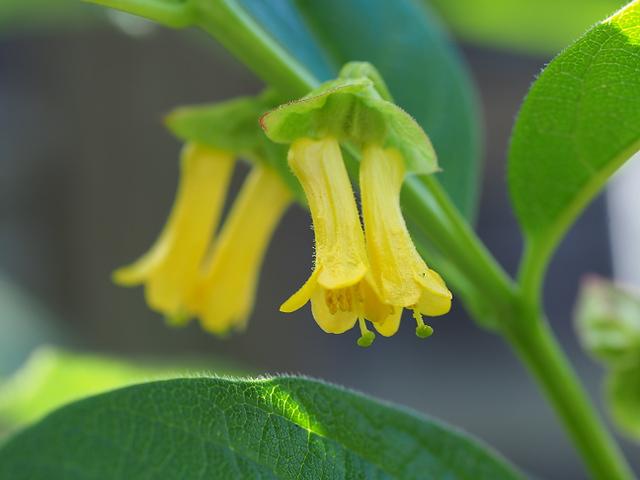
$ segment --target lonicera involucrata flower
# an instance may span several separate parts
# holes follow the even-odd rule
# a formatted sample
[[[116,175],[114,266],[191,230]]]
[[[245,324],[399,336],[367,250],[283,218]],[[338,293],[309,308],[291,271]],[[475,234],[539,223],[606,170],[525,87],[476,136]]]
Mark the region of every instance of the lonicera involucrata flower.
[[[289,164],[303,187],[310,207],[316,239],[316,255],[314,271],[310,280],[280,308],[287,312],[295,310],[311,299],[313,317],[326,332],[341,333],[352,327],[357,319],[368,318],[383,335],[393,335],[397,330],[402,309],[411,309],[418,326],[416,332],[419,337],[429,336],[433,331],[423,320],[422,315],[436,316],[449,312],[452,296],[441,277],[428,267],[417,251],[408,232],[400,207],[400,190],[406,173],[429,174],[438,170],[434,151],[428,138],[411,117],[392,103],[381,78],[370,65],[356,63],[345,66],[338,79],[328,82],[301,99],[281,106],[265,115],[260,121],[270,139],[290,145]],[[362,157],[360,168],[360,186],[364,224],[364,234],[340,149],[341,144],[351,150],[360,150]],[[367,305],[377,305],[373,310],[379,315],[370,315]]]
[[[215,105],[182,108],[168,116],[167,123],[176,135],[189,143],[183,153],[180,184],[175,204],[164,230],[151,250],[133,265],[117,270],[114,275],[115,282],[127,286],[144,284],[148,304],[151,308],[164,314],[172,324],[182,324],[197,316],[205,329],[218,335],[243,328],[253,309],[256,286],[266,249],[277,225],[293,198],[292,191],[275,168],[278,156],[285,162],[285,149],[269,144],[256,121],[265,108],[269,93],[253,98],[242,98]],[[252,167],[219,232],[216,231],[237,154],[250,159]]]
[[[365,319],[371,320],[382,334],[395,333],[400,315],[397,309],[381,301],[370,276],[364,237],[352,189],[337,140],[329,137],[318,141],[304,138],[293,143],[289,152],[289,164],[304,189],[313,220],[316,250],[314,271],[303,287],[280,307],[283,312],[295,311],[311,300],[313,315],[319,326],[327,333],[342,333],[350,329],[359,321],[362,335],[359,344],[370,344],[374,337],[365,324]]]

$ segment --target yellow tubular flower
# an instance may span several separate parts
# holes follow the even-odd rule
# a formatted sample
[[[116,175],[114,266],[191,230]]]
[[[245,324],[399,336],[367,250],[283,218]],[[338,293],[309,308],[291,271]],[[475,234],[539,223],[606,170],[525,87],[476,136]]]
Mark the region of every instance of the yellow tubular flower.
[[[189,144],[183,150],[181,158],[181,177],[176,199],[168,220],[158,239],[150,250],[137,261],[114,272],[113,278],[116,283],[125,286],[132,286],[144,283],[146,300],[150,307],[170,317],[180,316],[184,310],[185,301],[198,278],[198,272],[220,217],[235,159],[230,154],[199,145]]]
[[[282,312],[293,312],[311,300],[313,316],[320,327],[327,333],[342,333],[350,329],[359,321],[362,334],[359,344],[367,347],[375,336],[365,327],[364,318],[370,319],[383,335],[392,335],[397,329],[400,312],[380,300],[368,274],[368,263],[363,233],[352,189],[337,140],[327,138],[322,140],[299,139],[292,144],[289,151],[289,164],[304,189],[309,205],[314,227],[316,252],[314,271],[306,283],[280,307]]]
[[[418,325],[418,336],[428,336],[433,330],[422,321],[422,314],[430,316],[443,315],[450,310],[452,296],[441,277],[428,267],[417,251],[408,232],[400,207],[399,196],[405,173],[404,161],[400,153],[393,149],[384,149],[376,144],[365,148],[360,168],[360,184],[367,250],[373,278],[384,302],[394,305],[412,309]]]
[[[203,327],[212,333],[223,334],[233,329],[243,329],[253,308],[257,281],[265,252],[274,230],[286,209],[292,201],[292,195],[277,173],[263,164],[257,164],[250,172],[215,243],[204,268],[203,275],[187,306],[188,312],[199,316]]]

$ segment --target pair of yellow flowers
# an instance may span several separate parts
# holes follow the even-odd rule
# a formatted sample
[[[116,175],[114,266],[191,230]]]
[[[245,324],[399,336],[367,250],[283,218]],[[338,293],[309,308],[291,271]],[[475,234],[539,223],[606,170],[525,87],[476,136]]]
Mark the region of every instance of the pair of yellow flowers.
[[[327,333],[342,333],[359,324],[361,332],[358,345],[369,346],[375,337],[364,321],[369,320],[383,336],[392,336],[398,329],[403,308],[411,309],[416,320],[418,336],[428,337],[433,331],[422,319],[422,315],[435,316],[449,312],[452,295],[439,275],[427,267],[412,242],[400,209],[400,191],[405,175],[405,162],[397,150],[371,144],[364,147],[360,167],[360,190],[364,231],[338,141],[333,136],[320,139],[301,138],[291,144],[288,156],[289,166],[303,187],[312,217],[315,237],[315,267],[308,281],[280,307],[282,312],[294,312],[311,300],[313,316],[320,327]],[[144,284],[148,305],[179,324],[197,316],[206,330],[219,334],[244,327],[253,307],[258,276],[266,248],[277,224],[293,198],[289,189],[274,170],[263,162],[254,166],[219,233],[215,235],[234,162],[234,155],[199,145],[187,145],[183,153],[181,179],[176,201],[166,226],[152,249],[136,262],[115,272],[114,280],[121,285]]]

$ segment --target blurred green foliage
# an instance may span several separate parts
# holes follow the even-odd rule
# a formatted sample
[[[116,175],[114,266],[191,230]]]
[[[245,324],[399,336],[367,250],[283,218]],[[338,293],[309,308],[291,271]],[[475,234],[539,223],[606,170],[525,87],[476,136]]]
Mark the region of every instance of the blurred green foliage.
[[[606,376],[604,384],[606,401],[612,417],[622,432],[640,441],[640,292],[635,292],[615,285],[603,279],[592,277],[583,283],[576,311],[576,327],[582,344],[586,351],[603,363],[606,368]]]
[[[555,54],[564,48],[596,22],[603,19],[628,2],[622,0],[433,0],[423,0],[436,8],[451,29],[464,40],[470,43],[537,54]]]
[[[244,373],[240,368],[222,361],[192,361],[180,362],[164,360],[139,360],[118,358],[105,355],[75,353],[51,347],[41,347],[35,351],[24,366],[0,386],[0,428],[11,429],[33,422],[49,412],[67,403],[89,396],[133,384],[176,377],[201,372],[221,374],[239,374]]]

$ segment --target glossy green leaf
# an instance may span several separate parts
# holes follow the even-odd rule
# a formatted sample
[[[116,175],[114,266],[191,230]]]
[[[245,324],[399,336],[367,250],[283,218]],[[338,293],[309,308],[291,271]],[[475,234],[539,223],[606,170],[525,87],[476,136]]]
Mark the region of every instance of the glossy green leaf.
[[[458,36],[466,41],[482,45],[539,54],[555,54],[579,36],[595,23],[624,5],[624,0],[434,0],[421,0],[432,5],[445,20],[447,24]]]
[[[296,0],[310,27],[327,51],[337,68],[350,61],[367,61],[374,65],[383,77],[397,104],[417,120],[432,141],[442,170],[437,176],[458,208],[468,216],[472,217],[477,199],[480,152],[480,128],[476,93],[467,71],[459,55],[431,11],[425,5],[413,0],[348,0]]]
[[[640,362],[637,365],[624,368],[617,369],[610,373],[606,383],[606,397],[608,406],[612,417],[619,429],[628,436],[640,442]]]
[[[141,479],[156,475],[166,479],[217,478],[322,479],[345,478],[401,478],[405,480],[423,478],[493,480],[520,478],[518,474],[498,456],[468,437],[432,420],[330,385],[306,379],[282,377],[258,380],[234,380],[214,378],[180,379],[135,386],[78,402],[55,412],[36,425],[15,436],[0,451],[0,478],[35,480],[57,478]]]
[[[26,364],[12,376],[0,385],[0,425],[12,427],[32,422],[47,413],[69,402],[92,395],[140,382],[169,378],[192,371],[195,366],[179,365],[169,366],[167,362],[136,361],[102,355],[74,353],[50,347],[41,347],[33,353]],[[238,370],[228,365],[218,364],[215,370],[220,373],[231,373]],[[197,368],[202,368],[202,362]]]
[[[636,0],[615,15],[599,24],[551,62],[534,84],[523,104],[513,131],[509,159],[509,181],[511,197],[528,246],[529,263],[537,263],[538,281],[548,257],[575,218],[603,186],[611,174],[640,148],[640,2]]]

